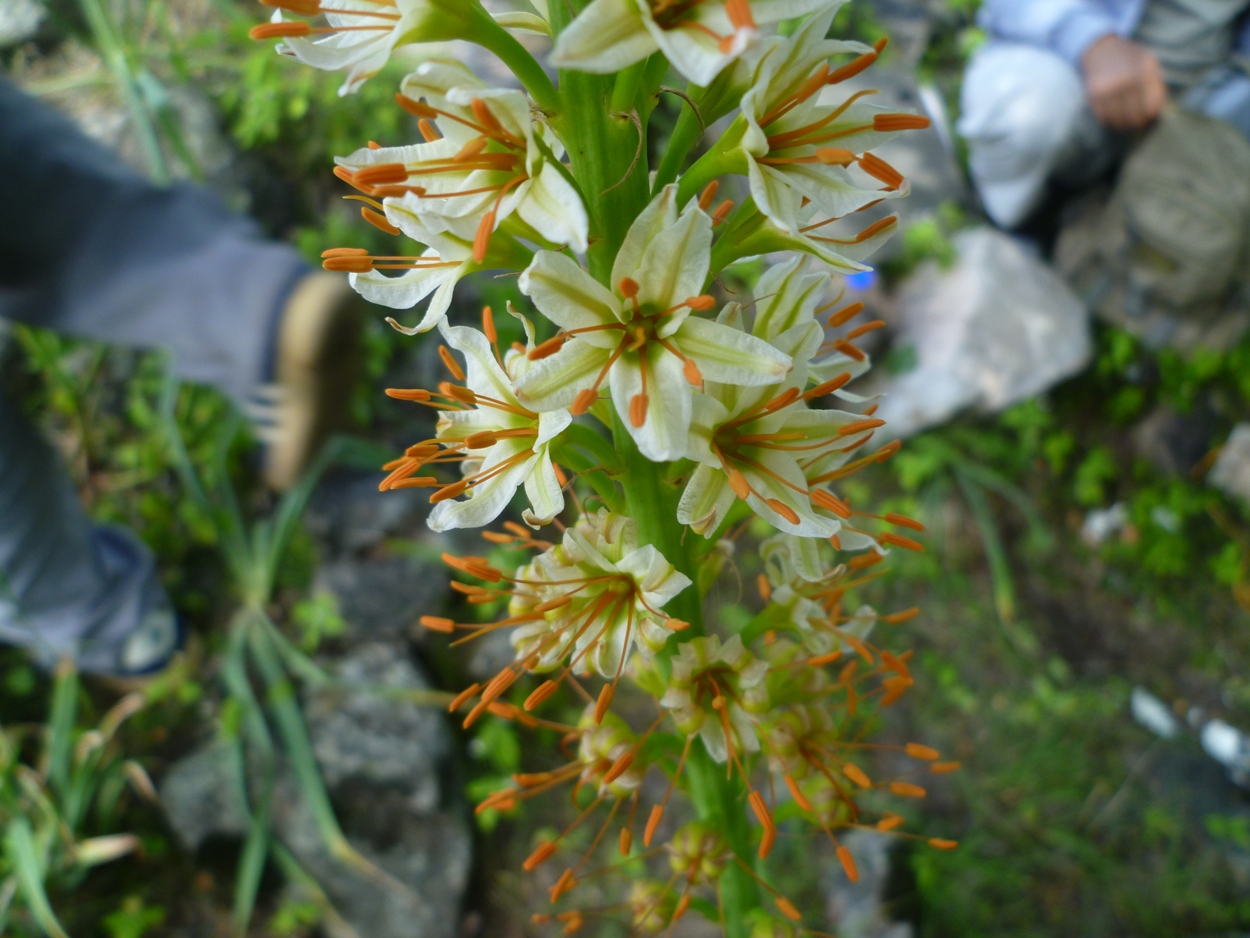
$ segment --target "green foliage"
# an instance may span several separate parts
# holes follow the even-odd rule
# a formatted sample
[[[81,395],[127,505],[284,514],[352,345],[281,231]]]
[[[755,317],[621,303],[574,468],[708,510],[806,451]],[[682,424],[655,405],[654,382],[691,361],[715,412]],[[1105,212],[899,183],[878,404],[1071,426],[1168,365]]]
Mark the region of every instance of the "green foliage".
[[[15,724],[0,727],[0,934],[65,938],[67,934],[49,900],[50,891],[72,889],[92,867],[121,858],[139,847],[134,835],[107,833],[116,823],[119,800],[127,784],[138,778],[142,787],[151,787],[138,764],[123,762],[115,736],[121,725],[144,705],[137,694],[124,698],[88,729],[79,724],[80,688],[76,671],[67,661],[58,666],[45,725]]]
[[[102,919],[102,923],[109,938],[141,938],[164,923],[167,911],[161,906],[147,906],[141,897],[136,895],[125,898],[119,908]]]

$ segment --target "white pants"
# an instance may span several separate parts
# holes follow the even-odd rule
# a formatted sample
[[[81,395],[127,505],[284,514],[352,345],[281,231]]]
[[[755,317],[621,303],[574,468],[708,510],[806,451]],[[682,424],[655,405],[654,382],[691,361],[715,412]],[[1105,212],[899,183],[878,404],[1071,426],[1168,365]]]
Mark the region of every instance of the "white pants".
[[[988,215],[997,224],[1007,229],[1021,224],[1041,202],[1051,179],[1076,184],[1090,181],[1106,170],[1122,151],[1122,141],[1099,125],[1087,105],[1081,75],[1065,60],[1047,49],[1023,44],[994,41],[979,50],[967,68],[963,84],[958,132],[969,142],[969,169]],[[1181,105],[1230,122],[1250,138],[1250,78],[1232,67],[1217,71],[1181,96]]]

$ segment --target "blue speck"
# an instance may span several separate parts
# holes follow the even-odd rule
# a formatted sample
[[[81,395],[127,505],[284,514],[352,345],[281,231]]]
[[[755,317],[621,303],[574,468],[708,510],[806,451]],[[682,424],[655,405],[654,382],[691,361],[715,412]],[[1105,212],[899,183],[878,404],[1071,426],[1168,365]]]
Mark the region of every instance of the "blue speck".
[[[845,276],[845,282],[848,289],[858,292],[868,290],[875,284],[877,277],[876,270],[870,270],[849,274]]]

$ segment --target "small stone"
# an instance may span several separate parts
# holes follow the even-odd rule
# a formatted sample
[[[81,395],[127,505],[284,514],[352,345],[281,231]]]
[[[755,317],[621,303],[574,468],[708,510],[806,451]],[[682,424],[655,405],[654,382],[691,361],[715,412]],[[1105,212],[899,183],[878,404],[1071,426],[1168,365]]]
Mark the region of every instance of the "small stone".
[[[1222,448],[1207,478],[1209,484],[1229,495],[1250,503],[1250,423],[1243,423],[1235,426],[1229,438]]]
[[[906,372],[889,376],[887,368],[876,368],[867,391],[884,394],[876,416],[887,421],[882,433],[897,439],[941,423],[968,409],[991,414],[1034,396],[1082,369],[1091,358],[1092,348],[1087,311],[1064,283],[1040,260],[1011,237],[986,226],[960,231],[953,238],[958,260],[946,271],[933,261],[923,265],[904,283],[899,295],[893,354],[915,364]]]
[[[244,837],[248,829],[247,810],[240,787],[236,762],[231,746],[223,742],[213,742],[176,762],[165,774],[158,788],[160,802],[171,827],[184,847],[191,851],[198,849],[208,838],[216,836]]]
[[[422,614],[438,614],[450,591],[446,570],[439,565],[406,557],[398,556],[377,558],[347,558],[324,564],[318,570],[314,583],[314,591],[325,590],[335,595],[347,627],[348,641],[406,636]]]

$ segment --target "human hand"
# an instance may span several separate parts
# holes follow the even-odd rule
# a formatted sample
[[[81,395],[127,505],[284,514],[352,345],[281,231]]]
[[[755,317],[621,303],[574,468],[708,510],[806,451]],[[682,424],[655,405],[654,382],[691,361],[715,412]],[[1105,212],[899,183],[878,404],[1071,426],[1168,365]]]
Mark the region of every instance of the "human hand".
[[[1132,131],[1144,129],[1159,116],[1167,99],[1167,93],[1158,59],[1143,45],[1116,35],[1107,35],[1094,42],[1083,56],[1082,63],[1086,93],[1092,111],[1100,123],[1115,130]]]

